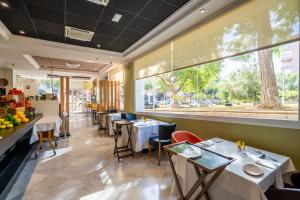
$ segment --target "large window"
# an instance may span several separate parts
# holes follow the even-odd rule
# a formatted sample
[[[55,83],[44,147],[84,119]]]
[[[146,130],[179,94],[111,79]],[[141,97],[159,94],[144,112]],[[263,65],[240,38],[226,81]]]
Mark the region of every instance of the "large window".
[[[289,120],[294,121],[298,121],[299,115],[299,41],[286,44],[216,61],[201,65],[194,66],[161,74],[146,78],[137,80],[135,85],[136,89],[136,111],[141,112],[169,113],[231,117]]]

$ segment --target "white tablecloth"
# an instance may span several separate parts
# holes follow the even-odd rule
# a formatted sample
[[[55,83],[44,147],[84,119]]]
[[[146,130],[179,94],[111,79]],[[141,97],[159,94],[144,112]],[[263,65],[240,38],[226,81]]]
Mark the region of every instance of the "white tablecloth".
[[[237,149],[236,144],[229,141],[223,140],[219,143],[214,142],[212,145],[204,148],[223,155],[237,159],[226,168],[216,181],[210,188],[208,192],[212,200],[221,200],[225,199],[236,200],[268,200],[264,194],[269,187],[273,185],[279,188],[283,187],[282,175],[291,172],[295,170],[294,166],[291,160],[287,157],[261,150],[260,151],[269,156],[276,159],[279,163],[264,159],[258,159],[255,151],[257,149],[250,147],[246,147],[245,153],[238,152]],[[195,182],[197,176],[192,165],[186,161],[186,159],[181,156],[172,157],[175,162],[175,168],[179,178],[184,195],[185,195]],[[247,174],[243,171],[243,166],[250,163],[254,164],[257,161],[264,162],[274,167],[274,169],[268,168],[258,165],[263,171],[264,175],[260,177],[254,177]],[[174,181],[173,180],[171,193],[174,195],[177,194],[177,189]],[[214,138],[209,141],[217,141],[222,139]]]
[[[154,120],[147,120],[146,122],[143,120],[138,120],[133,124],[131,138],[133,150],[136,152],[140,152],[144,149],[148,149],[149,147],[149,138],[151,137],[158,136],[158,126],[161,124],[168,124],[165,122]],[[128,134],[126,126],[122,126],[122,134],[120,138],[119,137],[119,142],[118,144],[122,146],[126,144],[127,144],[128,138]]]
[[[62,122],[61,118],[59,116],[55,115],[56,116],[46,116],[42,117],[39,121],[37,121],[34,125],[32,136],[30,140],[30,142],[31,144],[37,141],[38,141],[39,137],[38,136],[38,132],[43,131],[55,130],[54,131],[54,135],[57,137],[59,137],[60,129]]]
[[[121,113],[110,113],[112,114],[107,114],[107,118],[108,124],[107,122],[108,127],[109,135],[114,135],[113,127],[112,125],[112,121],[121,120]],[[106,124],[105,119],[104,121],[103,119],[104,123],[103,125],[105,126],[105,122]]]

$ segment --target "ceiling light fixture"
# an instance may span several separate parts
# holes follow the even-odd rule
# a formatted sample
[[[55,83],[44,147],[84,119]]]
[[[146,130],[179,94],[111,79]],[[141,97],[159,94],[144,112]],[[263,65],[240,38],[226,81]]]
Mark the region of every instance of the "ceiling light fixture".
[[[122,17],[122,15],[117,13],[113,16],[112,21],[118,23]]]
[[[80,67],[80,64],[76,64],[66,63],[66,65],[65,63],[66,67],[71,68],[69,69],[74,69]]]
[[[100,5],[107,6],[107,5],[109,2],[109,0],[87,0],[87,1]]]
[[[205,9],[201,9],[200,12],[200,13],[204,13],[205,11]]]
[[[21,30],[19,30],[19,33],[23,35],[25,34],[25,31]]]
[[[0,3],[2,7],[9,8],[9,5],[5,2],[0,1],[2,2]]]

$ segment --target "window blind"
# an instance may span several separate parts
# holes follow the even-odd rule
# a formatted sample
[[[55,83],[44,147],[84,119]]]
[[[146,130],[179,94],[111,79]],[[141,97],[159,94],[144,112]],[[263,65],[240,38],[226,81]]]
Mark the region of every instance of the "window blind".
[[[205,63],[216,60],[248,52],[267,47],[275,46],[279,44],[300,39],[299,28],[300,0],[252,0],[232,9],[221,15],[175,38],[171,41],[159,48],[134,61],[134,78],[138,79],[170,71],[172,67],[174,70]]]

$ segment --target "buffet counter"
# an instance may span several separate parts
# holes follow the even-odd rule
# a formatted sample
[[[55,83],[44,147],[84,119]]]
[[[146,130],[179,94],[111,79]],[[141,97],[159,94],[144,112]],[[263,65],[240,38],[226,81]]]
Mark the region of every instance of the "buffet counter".
[[[30,122],[21,124],[12,128],[0,130],[0,199],[5,199],[6,196],[15,182],[17,178],[22,170],[34,149],[35,144],[30,144],[30,140],[35,122],[42,118],[42,114],[36,114],[34,118]]]

